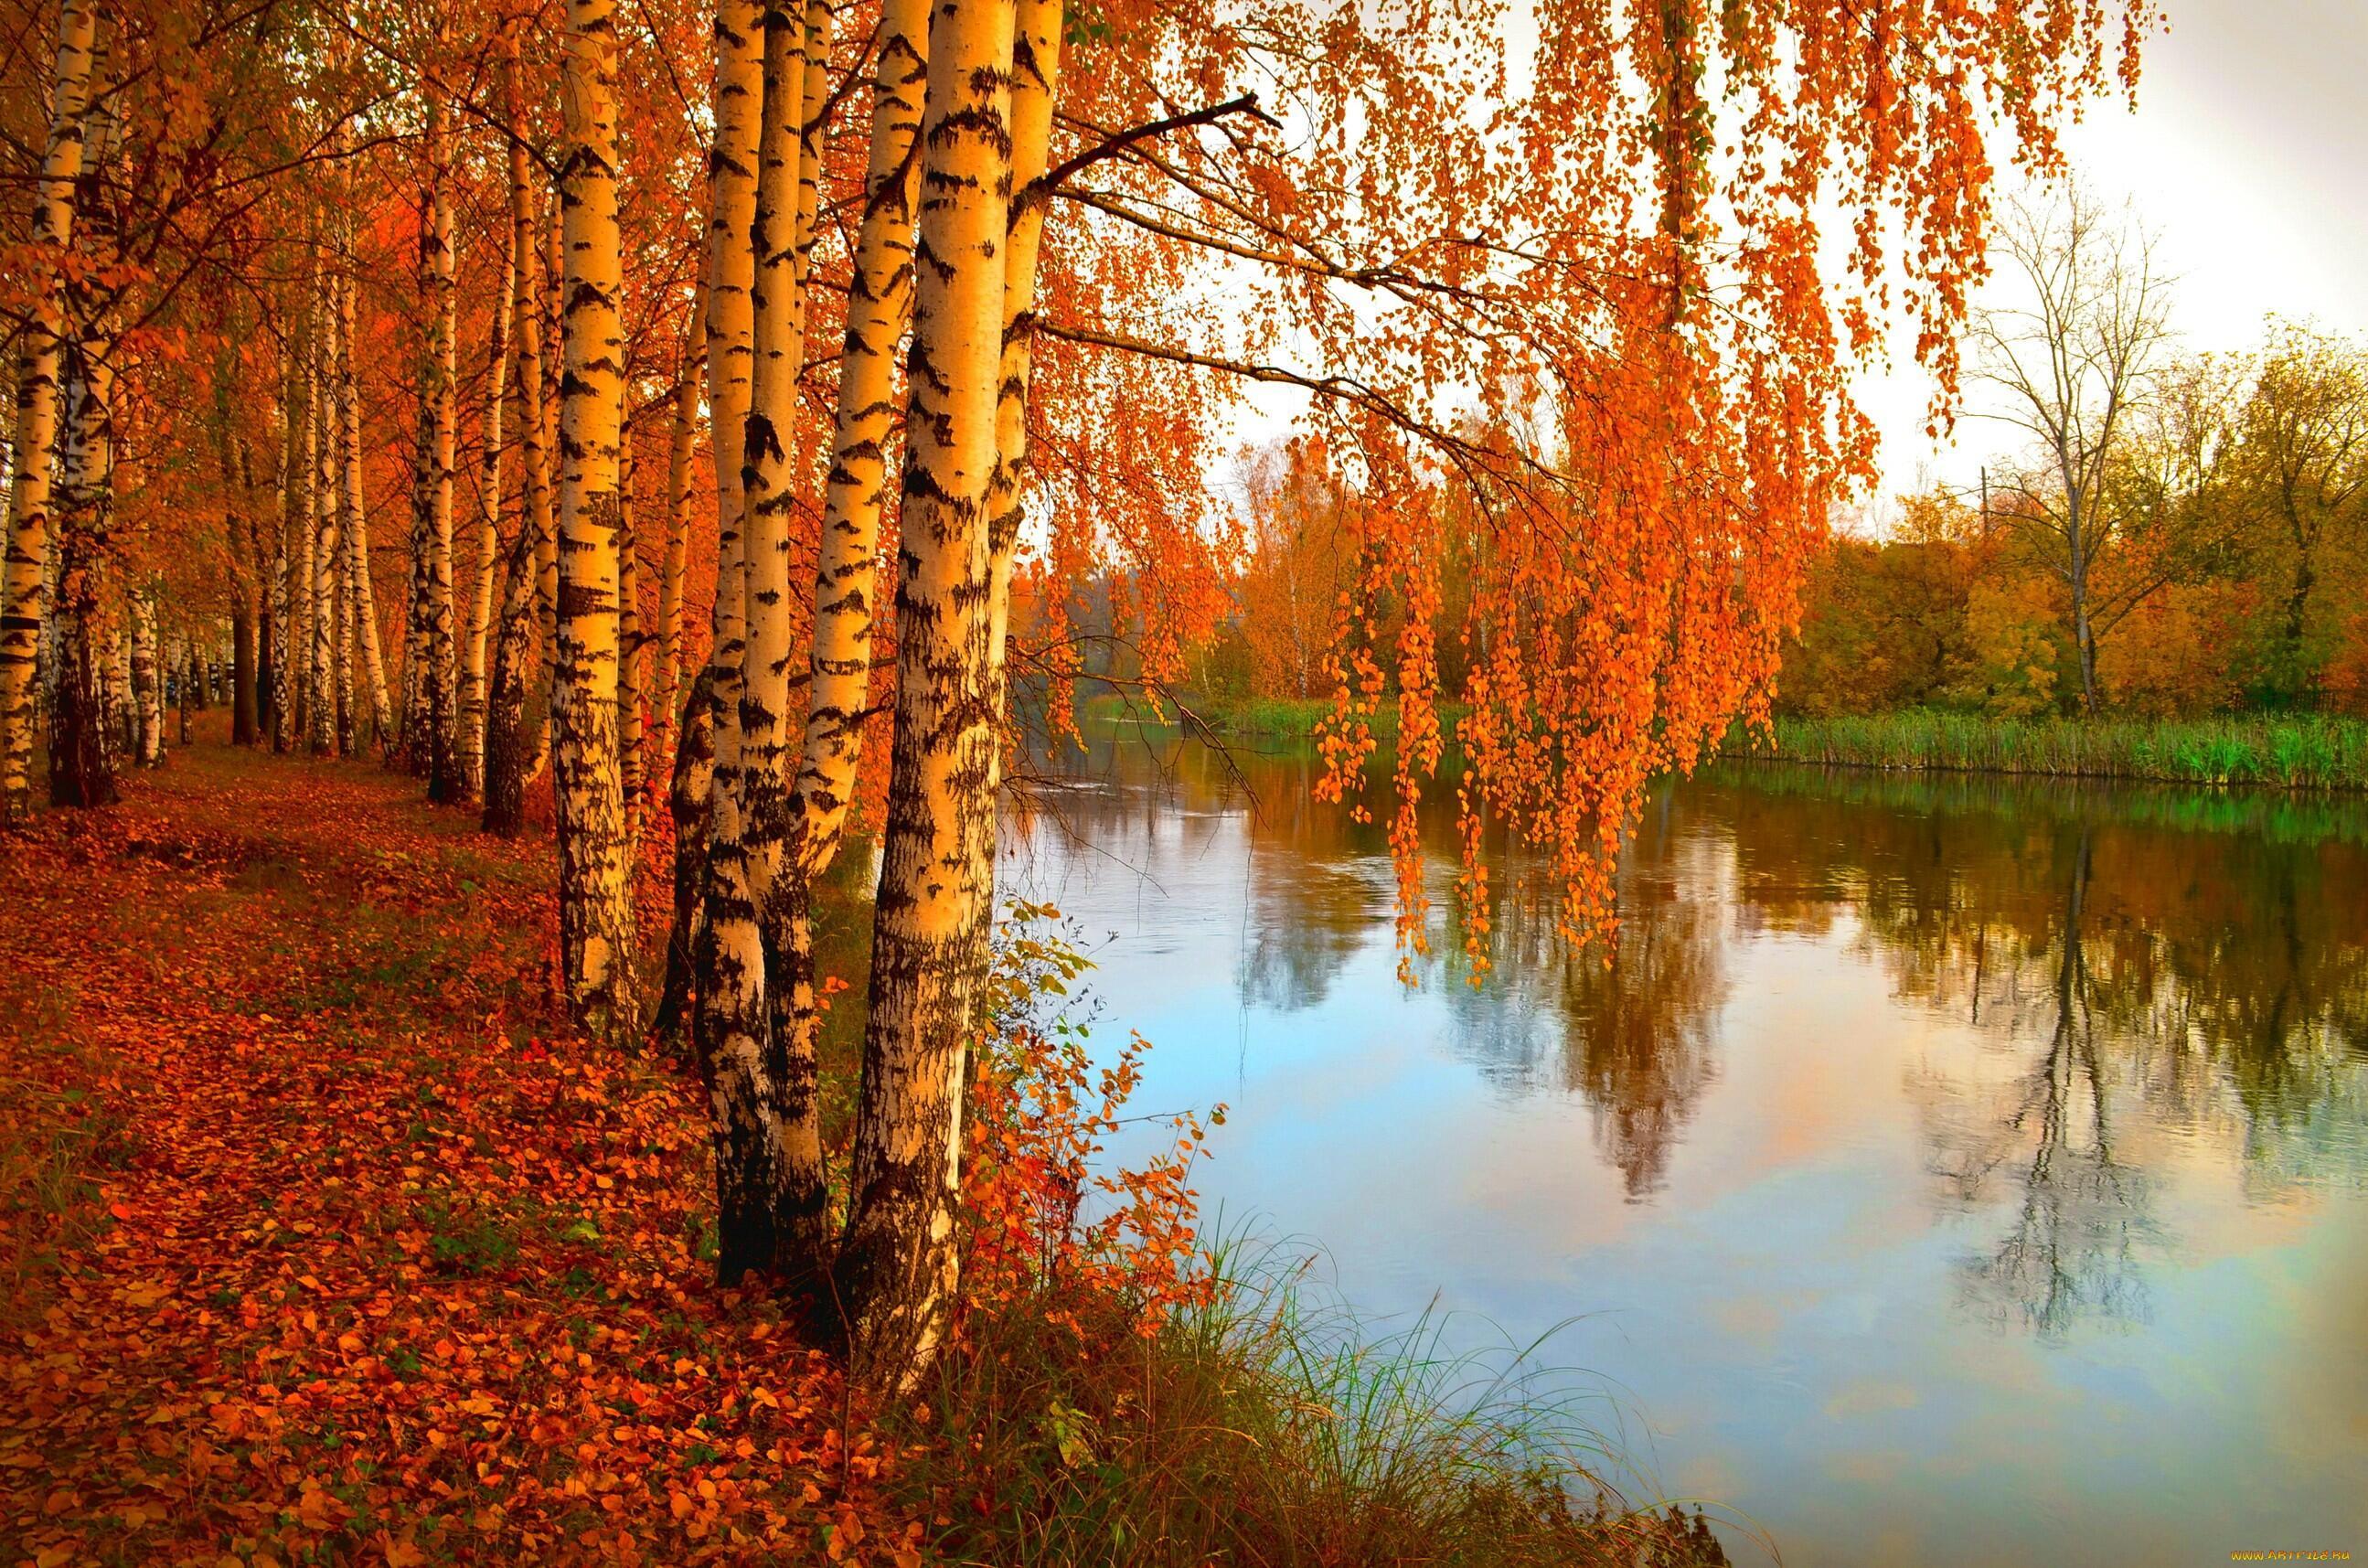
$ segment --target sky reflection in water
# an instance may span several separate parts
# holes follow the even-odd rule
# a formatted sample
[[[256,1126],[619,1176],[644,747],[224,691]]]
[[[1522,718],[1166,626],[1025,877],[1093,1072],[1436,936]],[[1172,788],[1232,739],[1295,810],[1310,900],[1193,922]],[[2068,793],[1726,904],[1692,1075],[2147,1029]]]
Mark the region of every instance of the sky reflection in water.
[[[1324,1245],[1348,1298],[1373,1312],[1468,1309],[1520,1340],[1565,1321],[1550,1358],[1599,1373],[1630,1410],[1628,1436],[1668,1494],[1714,1497],[1749,1514],[1800,1563],[2203,1563],[2245,1548],[2368,1547],[2368,805],[1730,767],[1656,796],[1621,872],[1623,923],[1612,960],[1558,950],[1545,896],[1508,866],[1491,978],[1472,988],[1456,956],[1421,960],[1417,990],[1395,979],[1389,868],[1379,835],[1309,801],[1304,755],[1247,758],[1245,782],[1173,739],[1120,746],[1104,732],[1005,850],[1003,892],[1057,903],[1098,947],[1105,1045],[1137,1028],[1156,1043],[1140,1107],[1233,1106],[1199,1183],[1209,1204]],[[1454,839],[1440,819],[1431,879],[1443,907]]]

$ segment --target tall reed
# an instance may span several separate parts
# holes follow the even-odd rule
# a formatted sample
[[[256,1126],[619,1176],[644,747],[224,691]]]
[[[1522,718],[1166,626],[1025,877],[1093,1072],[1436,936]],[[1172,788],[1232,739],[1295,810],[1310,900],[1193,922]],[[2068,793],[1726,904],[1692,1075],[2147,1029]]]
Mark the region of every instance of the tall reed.
[[[1779,718],[1770,736],[1731,733],[1724,753],[1730,756],[1894,769],[1985,772],[2071,778],[2118,778],[2213,786],[2248,785],[2302,790],[2368,790],[2368,722],[2318,716],[2246,716],[2190,721],[2044,719],[2004,719],[1918,710],[1883,714],[1817,719]]]

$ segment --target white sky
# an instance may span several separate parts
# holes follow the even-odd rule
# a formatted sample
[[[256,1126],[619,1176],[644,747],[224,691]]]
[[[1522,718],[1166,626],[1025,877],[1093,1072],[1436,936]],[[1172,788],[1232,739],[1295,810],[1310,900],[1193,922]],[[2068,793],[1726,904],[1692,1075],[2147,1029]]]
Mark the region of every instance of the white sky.
[[[2129,201],[2140,223],[2156,236],[2162,268],[2176,278],[2171,318],[2186,350],[2240,349],[2256,345],[2271,312],[2351,335],[2368,335],[2368,0],[2165,0],[2170,30],[2148,40],[2135,111],[2115,100],[2092,106],[2065,141],[2078,175],[2109,205]],[[1960,420],[1952,445],[1939,448],[1923,434],[1927,381],[1909,372],[1868,381],[1860,395],[1883,429],[1885,491],[1913,489],[1920,472],[1948,483],[1972,484],[1983,461],[2012,450],[2014,431],[1975,416]]]

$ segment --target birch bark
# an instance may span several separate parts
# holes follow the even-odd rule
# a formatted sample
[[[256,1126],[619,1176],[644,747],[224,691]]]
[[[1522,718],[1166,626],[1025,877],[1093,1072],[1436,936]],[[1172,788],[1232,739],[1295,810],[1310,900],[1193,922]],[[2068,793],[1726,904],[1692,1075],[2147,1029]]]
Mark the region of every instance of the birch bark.
[[[452,572],[458,321],[451,178],[451,137],[448,108],[432,84],[427,89],[427,149],[432,194],[429,221],[423,243],[430,324],[426,392],[427,426],[424,523],[425,564],[419,579],[426,601],[421,614],[424,747],[429,800],[456,802],[467,794],[458,740],[457,659]]]
[[[392,736],[393,709],[381,651],[374,590],[369,564],[369,537],[363,484],[363,441],[360,403],[352,352],[358,312],[358,283],[348,276],[339,289],[338,321],[339,367],[336,381],[336,411],[340,425],[341,531],[349,553],[348,590],[376,738],[382,744]]]
[[[503,460],[503,406],[507,392],[515,260],[494,303],[487,344],[486,394],[481,423],[483,448],[478,478],[479,526],[466,620],[461,640],[457,744],[461,787],[466,797],[480,797],[484,784],[488,644],[500,569],[499,521],[501,507]],[[515,246],[514,229],[505,245]]]
[[[65,327],[59,281],[43,278],[18,351],[11,452],[10,498],[5,564],[0,570],[0,825],[21,821],[30,812],[30,764],[45,584],[51,546],[51,478],[58,432],[60,364]],[[51,117],[33,210],[33,246],[62,258],[73,237],[76,188],[85,160],[85,115],[92,73],[97,7],[95,0],[62,0],[51,68]]]
[[[988,870],[974,862],[992,836],[993,799],[985,793],[998,741],[992,702],[989,641],[992,568],[987,506],[995,470],[1010,187],[1010,83],[1015,20],[1009,0],[940,0],[931,16],[916,256],[916,282],[897,600],[896,711],[863,1054],[863,1082],[850,1177],[851,1209],[836,1278],[864,1379],[907,1389],[940,1346],[958,1268],[953,1211],[960,1135],[960,1087],[979,968],[973,925]]]
[[[308,731],[309,746],[315,755],[336,756],[339,739],[339,678],[336,667],[336,646],[339,631],[336,578],[344,563],[339,553],[336,512],[324,492],[324,469],[332,441],[326,410],[329,379],[323,367],[335,338],[334,316],[326,296],[331,281],[322,277],[316,288],[315,307],[321,328],[308,362],[308,432],[305,447],[313,540],[309,623],[311,628]]]
[[[617,197],[616,66],[611,0],[569,0],[563,58],[563,100],[568,145],[561,179],[564,222],[557,655],[552,703],[555,796],[559,805],[562,980],[575,1022],[592,1036],[621,1041],[638,1036],[641,1018],[634,965],[631,837],[625,824],[619,751],[620,626],[619,465],[624,359],[620,308],[622,280]]]

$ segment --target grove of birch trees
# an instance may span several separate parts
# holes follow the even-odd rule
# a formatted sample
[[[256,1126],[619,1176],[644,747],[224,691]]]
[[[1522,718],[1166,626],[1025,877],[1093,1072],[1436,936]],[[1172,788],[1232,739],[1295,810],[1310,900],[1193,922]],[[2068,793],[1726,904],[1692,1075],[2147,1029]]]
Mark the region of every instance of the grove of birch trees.
[[[555,837],[559,999],[582,1035],[687,1052],[711,1107],[720,1278],[779,1291],[882,1387],[905,1386],[938,1348],[960,1289],[955,1207],[966,1072],[995,927],[997,830],[1025,757],[1017,710],[1048,712],[1056,744],[1089,648],[1079,607],[1107,597],[1152,693],[1224,613],[1246,539],[1209,485],[1246,388],[1269,388],[1355,481],[1327,646],[1293,654],[1335,702],[1324,791],[1354,798],[1386,705],[1397,736],[1384,816],[1401,858],[1401,940],[1429,941],[1414,811],[1452,746],[1465,858],[1453,894],[1482,952],[1491,844],[1518,840],[1562,874],[1561,934],[1583,942],[1605,915],[1609,856],[1652,776],[1689,765],[1766,694],[1830,509],[1872,481],[1874,437],[1850,395],[1851,371],[1903,334],[1953,396],[1967,292],[1988,250],[1998,165],[2055,163],[2055,128],[2084,98],[2133,85],[2146,0],[1930,6],[1908,0],[1420,0],[1370,6],[1075,0],[7,0],[0,110],[6,364],[14,380],[0,653],[0,816],[109,803],[139,769],[169,766],[168,706],[228,702],[235,741],[290,756],[378,760],[489,833]],[[817,1087],[816,889],[847,860],[870,886],[860,1080],[851,1139],[826,1139]],[[1469,577],[1454,649],[1439,646],[1440,562],[1455,551]]]

